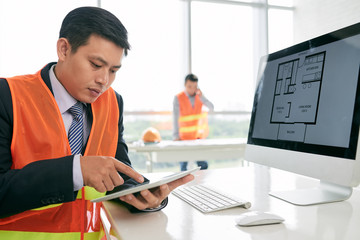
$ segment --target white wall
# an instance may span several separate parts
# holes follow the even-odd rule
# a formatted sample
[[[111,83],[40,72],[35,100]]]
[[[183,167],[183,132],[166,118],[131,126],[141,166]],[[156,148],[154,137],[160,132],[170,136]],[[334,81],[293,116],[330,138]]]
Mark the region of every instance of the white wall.
[[[360,22],[360,0],[294,0],[295,9],[294,16],[294,43],[298,43],[341,28]]]

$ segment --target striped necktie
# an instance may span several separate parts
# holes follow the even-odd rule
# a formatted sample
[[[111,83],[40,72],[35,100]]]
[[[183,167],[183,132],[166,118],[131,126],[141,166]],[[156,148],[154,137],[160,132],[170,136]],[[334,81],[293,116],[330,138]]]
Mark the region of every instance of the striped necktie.
[[[70,145],[72,155],[81,153],[81,151],[83,144],[83,107],[81,102],[78,102],[70,108],[69,111],[72,114],[73,118],[68,134],[69,143]]]

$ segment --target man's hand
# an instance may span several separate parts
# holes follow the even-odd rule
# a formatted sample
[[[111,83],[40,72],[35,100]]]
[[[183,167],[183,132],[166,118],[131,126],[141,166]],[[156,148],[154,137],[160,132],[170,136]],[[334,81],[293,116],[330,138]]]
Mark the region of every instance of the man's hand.
[[[149,208],[154,208],[158,207],[161,203],[170,193],[173,190],[179,186],[187,183],[193,180],[194,176],[191,174],[188,175],[182,178],[176,180],[167,184],[162,185],[159,187],[153,189],[141,191],[139,195],[136,197],[132,194],[120,197],[120,201],[121,200],[135,207],[140,210],[143,210]]]
[[[140,174],[130,167],[112,157],[96,156],[81,156],[80,159],[81,169],[83,177],[84,185],[89,186],[95,188],[99,192],[111,191],[115,187],[120,185],[124,183],[124,181],[121,177],[118,172],[120,172],[132,178],[141,184],[144,180],[141,174]]]

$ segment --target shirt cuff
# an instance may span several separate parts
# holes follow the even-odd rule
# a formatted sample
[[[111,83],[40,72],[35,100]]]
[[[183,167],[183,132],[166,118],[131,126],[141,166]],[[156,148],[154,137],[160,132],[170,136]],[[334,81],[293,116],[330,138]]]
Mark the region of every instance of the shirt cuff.
[[[80,162],[80,158],[81,154],[76,154],[78,155],[74,155],[73,162],[73,187],[74,191],[76,191],[80,190],[83,186],[83,179]]]

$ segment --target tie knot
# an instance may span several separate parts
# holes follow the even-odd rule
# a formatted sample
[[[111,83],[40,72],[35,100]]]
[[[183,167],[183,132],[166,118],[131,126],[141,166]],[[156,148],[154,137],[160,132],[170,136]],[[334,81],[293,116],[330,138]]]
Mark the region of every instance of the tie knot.
[[[78,102],[72,106],[69,110],[69,111],[73,116],[74,117],[81,115],[82,115],[83,111],[83,107],[81,102]]]

